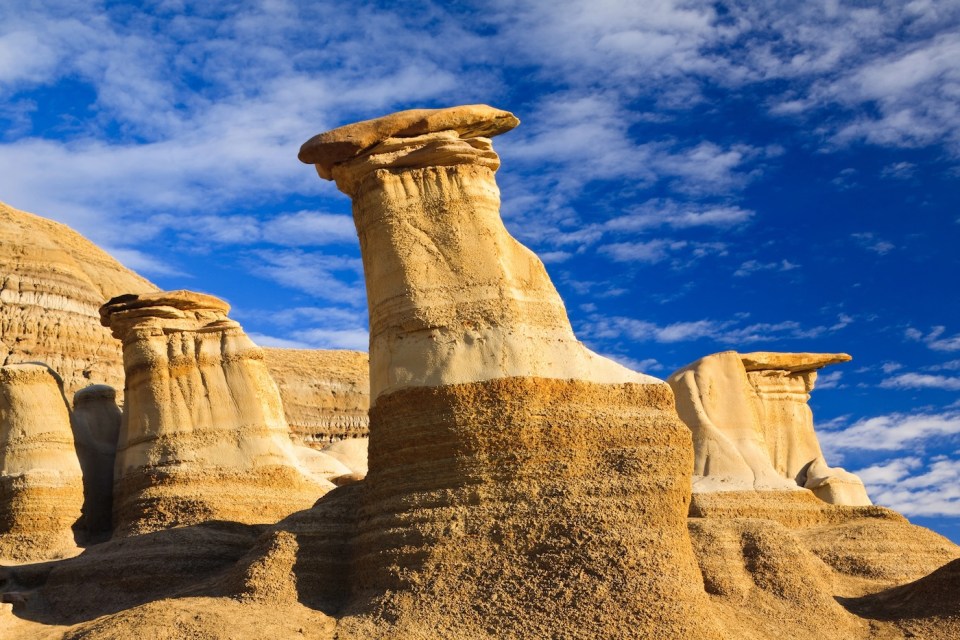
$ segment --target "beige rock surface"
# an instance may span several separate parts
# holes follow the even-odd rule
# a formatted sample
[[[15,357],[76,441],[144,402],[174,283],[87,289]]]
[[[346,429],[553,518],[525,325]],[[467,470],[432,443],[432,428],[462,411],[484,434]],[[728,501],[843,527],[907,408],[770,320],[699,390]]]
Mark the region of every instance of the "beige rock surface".
[[[485,107],[416,113],[421,125],[403,130],[395,123],[415,117],[401,114],[323,134],[305,145],[302,155],[352,197],[370,306],[371,413],[368,474],[359,486],[361,502],[352,547],[351,590],[337,628],[338,638],[542,637],[721,638],[720,629],[701,613],[706,601],[685,526],[689,494],[690,436],[676,417],[669,386],[592,353],[576,340],[561,300],[539,259],[507,233],[499,214],[499,195],[493,175],[500,163],[487,137],[517,123],[510,115]],[[358,137],[364,141],[350,148],[340,142]],[[467,130],[450,123],[470,120]]]
[[[102,535],[108,536],[112,530],[112,514],[115,459],[122,417],[121,410],[117,404],[117,394],[115,388],[105,385],[92,385],[77,392],[74,397],[71,423],[78,457],[83,474],[84,496],[83,525],[88,534],[95,538]]]
[[[48,367],[36,364],[17,364],[0,367],[0,559],[19,561],[46,559],[72,553],[77,550],[73,527],[79,522],[83,501],[83,487],[80,467],[75,449],[68,411],[60,381]]]
[[[10,207],[0,202],[0,364],[37,361],[45,362],[63,378],[65,392],[71,400],[76,391],[91,384],[100,383],[123,389],[122,357],[119,346],[99,323],[97,310],[104,301],[122,293],[143,293],[157,290],[154,285],[124,267],[105,252],[66,226]]]
[[[347,438],[363,438],[368,434],[369,382],[369,361],[366,353],[346,350],[304,350],[264,348],[264,361],[279,389],[286,419],[296,439],[311,447],[322,449],[332,442]]]
[[[383,394],[409,387],[446,385],[519,376],[586,380],[601,383],[652,383],[658,380],[629,370],[588,350],[574,336],[562,301],[539,258],[507,233],[499,214],[499,192],[493,174],[500,164],[488,138],[470,137],[473,131],[499,132],[504,113],[487,107],[488,124],[474,122],[478,108],[470,107],[464,117],[474,123],[464,135],[453,129],[425,131],[413,137],[387,137],[352,157],[342,153],[336,141],[351,134],[337,130],[319,136],[305,146],[307,158],[326,157],[323,140],[333,140],[330,153],[340,160],[328,168],[341,190],[351,196],[364,264],[371,327],[370,376],[371,405]],[[455,110],[443,110],[446,118],[458,119]],[[377,122],[364,124],[364,129],[379,130]],[[395,129],[389,116],[386,131]]]
[[[812,413],[807,403],[819,369],[827,364],[850,361],[847,354],[773,353],[761,352],[742,355],[729,351],[707,356],[675,372],[668,380],[675,393],[678,413],[693,433],[695,456],[693,488],[695,492],[759,490],[788,492],[807,488],[824,501],[833,504],[869,505],[870,501],[861,481],[855,475],[826,465],[814,428]]]
[[[102,321],[122,343],[126,376],[126,400],[116,458],[114,502],[114,525],[117,532],[132,533],[219,519],[245,523],[270,523],[309,505],[334,485],[316,478],[301,466],[284,418],[278,390],[264,365],[262,351],[250,341],[238,323],[227,318],[228,304],[212,296],[183,291],[116,297],[101,308]]]

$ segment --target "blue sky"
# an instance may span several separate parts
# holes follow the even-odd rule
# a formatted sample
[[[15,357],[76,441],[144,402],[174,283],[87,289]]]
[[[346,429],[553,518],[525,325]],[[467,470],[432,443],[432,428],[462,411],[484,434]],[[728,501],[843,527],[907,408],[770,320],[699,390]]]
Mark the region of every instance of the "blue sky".
[[[68,223],[164,288],[204,290],[230,300],[236,317],[261,344],[313,348],[366,348],[366,311],[360,261],[347,198],[295,159],[300,143],[325,129],[398,110],[481,102],[513,111],[523,124],[495,141],[507,228],[544,259],[581,339],[600,352],[659,378],[704,355],[725,349],[850,352],[854,361],[825,370],[811,401],[828,461],[862,474],[874,499],[960,541],[960,2],[706,2],[593,0],[369,3],[365,2],[120,2],[2,2],[0,17],[0,201]]]

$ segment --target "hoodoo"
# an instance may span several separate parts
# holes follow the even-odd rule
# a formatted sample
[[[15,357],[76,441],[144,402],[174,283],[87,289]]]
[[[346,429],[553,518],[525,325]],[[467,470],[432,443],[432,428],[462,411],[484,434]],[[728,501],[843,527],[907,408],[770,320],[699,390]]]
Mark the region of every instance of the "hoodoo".
[[[494,176],[500,162],[488,139],[519,124],[513,114],[480,105],[447,109],[408,111],[326,132],[305,143],[299,156],[351,197],[364,265],[370,317],[371,404],[369,470],[363,489],[354,546],[350,596],[338,629],[339,637],[547,637],[720,638],[712,620],[701,613],[706,599],[686,528],[692,458],[690,433],[676,417],[670,387],[657,379],[631,371],[586,349],[574,336],[563,303],[538,257],[508,234],[499,215],[499,193]]]
[[[133,533],[212,520],[228,520],[245,523],[270,523],[309,505],[334,485],[310,475],[300,462],[288,435],[279,393],[263,362],[263,352],[247,336],[239,324],[227,317],[229,305],[212,296],[182,290],[153,294],[115,297],[101,308],[102,322],[122,341],[126,382],[126,398],[117,452],[114,500],[114,526],[119,533]],[[311,457],[324,455],[304,448]],[[342,465],[333,472],[343,473]]]
[[[83,502],[83,483],[61,382],[47,366],[36,364],[19,364],[0,367],[0,559],[23,561],[47,559],[77,551],[74,528],[80,519]]]
[[[854,474],[827,466],[815,432],[812,413],[807,402],[816,380],[818,370],[825,366],[851,360],[847,354],[776,353],[762,352],[744,354],[728,351],[707,356],[675,372],[668,380],[675,393],[678,412],[693,434],[695,456],[693,488],[695,493],[746,491],[795,491],[807,488],[826,503],[855,506],[871,505],[862,482]]]

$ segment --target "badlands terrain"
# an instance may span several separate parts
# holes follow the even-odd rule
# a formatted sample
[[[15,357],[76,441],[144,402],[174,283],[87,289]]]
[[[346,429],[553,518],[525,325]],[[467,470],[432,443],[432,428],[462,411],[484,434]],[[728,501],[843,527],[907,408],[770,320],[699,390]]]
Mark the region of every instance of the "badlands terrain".
[[[820,448],[808,399],[821,369],[851,360],[839,353],[726,352],[706,355],[662,380],[626,368],[587,349],[573,334],[566,310],[540,259],[504,229],[495,175],[500,162],[490,140],[520,124],[512,114],[481,105],[407,111],[321,133],[302,145],[300,158],[351,198],[366,280],[370,330],[370,353],[261,349],[230,316],[230,304],[206,292],[162,291],[65,226],[0,204],[0,639],[240,638],[403,639],[461,638],[838,639],[960,638],[960,546],[872,502],[858,476],[829,465]]]

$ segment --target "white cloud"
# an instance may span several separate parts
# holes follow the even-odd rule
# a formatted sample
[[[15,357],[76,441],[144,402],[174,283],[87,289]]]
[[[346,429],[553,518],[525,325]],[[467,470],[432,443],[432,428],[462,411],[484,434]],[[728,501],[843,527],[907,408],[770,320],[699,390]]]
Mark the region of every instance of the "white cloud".
[[[605,230],[621,232],[636,232],[649,230],[664,226],[680,229],[699,227],[707,227],[730,228],[746,223],[753,217],[754,212],[735,205],[716,205],[697,203],[684,203],[668,199],[653,199],[635,207],[629,214],[611,219],[602,225]]]
[[[927,345],[930,349],[938,351],[956,351],[960,350],[960,334],[944,337],[947,328],[943,326],[934,326],[929,333],[925,334],[921,331],[911,327],[905,331],[905,335],[908,339],[922,342]]]
[[[834,371],[824,375],[819,375],[816,381],[816,389],[821,390],[844,388],[847,385],[840,384],[840,381],[843,375],[843,371]]]
[[[864,481],[874,502],[897,510],[908,516],[960,516],[960,461],[947,456],[939,456],[927,461],[915,456],[909,456],[884,461],[856,472]]]
[[[739,268],[732,274],[737,277],[743,277],[761,271],[780,271],[778,272],[788,271],[799,268],[799,265],[784,259],[778,262],[762,263],[756,260],[750,260],[742,263]]]
[[[894,244],[879,238],[873,233],[870,232],[856,233],[850,235],[864,248],[880,255],[885,255],[897,247]]]
[[[845,428],[819,434],[821,443],[825,448],[835,450],[898,451],[913,447],[935,439],[950,438],[960,435],[960,414],[951,410],[940,413],[920,413],[916,414],[894,413],[860,420]]]
[[[702,339],[711,339],[723,345],[735,346],[755,342],[789,339],[810,339],[832,332],[832,328],[824,326],[806,327],[795,321],[787,321],[776,323],[755,323],[743,325],[734,320],[719,321],[707,319],[677,322],[661,325],[652,322],[619,316],[603,316],[594,313],[582,326],[583,335],[594,340],[613,340],[626,339],[637,342],[651,341],[661,343],[670,343],[692,341]]]
[[[359,258],[305,252],[297,250],[257,250],[247,260],[247,269],[252,274],[275,282],[284,286],[305,292],[317,298],[340,304],[350,305],[359,307],[365,304],[365,290],[362,279],[362,266]]]
[[[913,389],[934,389],[955,391],[960,390],[960,377],[951,377],[939,375],[912,373],[905,373],[883,380],[879,386],[886,388]]]
[[[612,243],[600,247],[599,251],[617,262],[628,262],[654,264],[664,261],[673,253],[687,246],[688,242],[661,239],[647,241]]]

